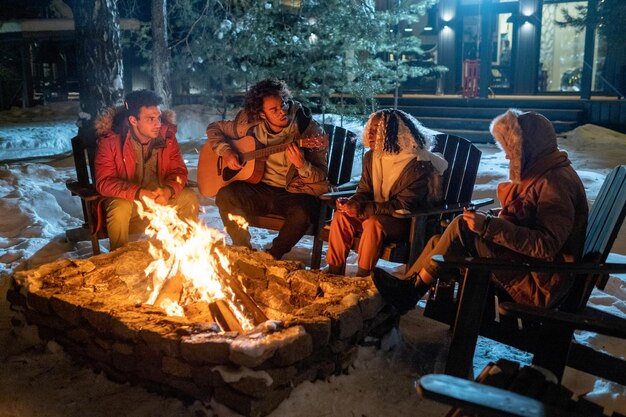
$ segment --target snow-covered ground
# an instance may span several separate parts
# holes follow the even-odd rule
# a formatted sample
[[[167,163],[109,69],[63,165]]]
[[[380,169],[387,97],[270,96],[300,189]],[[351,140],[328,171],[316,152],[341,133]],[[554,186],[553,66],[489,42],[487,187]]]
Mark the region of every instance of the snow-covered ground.
[[[64,181],[74,177],[73,162],[69,154],[71,137],[77,133],[73,123],[78,107],[75,101],[28,109],[14,109],[0,113],[0,332],[0,416],[173,416],[236,416],[233,412],[218,404],[186,404],[176,399],[163,397],[140,388],[110,382],[103,376],[73,364],[57,344],[42,345],[30,328],[17,335],[11,331],[9,310],[5,297],[9,274],[16,269],[30,268],[62,257],[87,257],[92,250],[88,241],[73,245],[65,242],[64,231],[82,224],[79,200],[66,190]],[[416,310],[404,317],[398,334],[389,335],[388,349],[377,350],[370,347],[361,347],[354,367],[348,375],[335,376],[328,380],[301,384],[271,416],[437,416],[444,415],[447,408],[435,403],[418,399],[413,387],[415,379],[425,373],[440,370],[447,339],[446,327],[422,317]],[[575,167],[585,184],[590,202],[594,200],[605,176],[615,165],[626,163],[626,135],[586,124],[558,139],[561,147],[568,151]],[[178,115],[179,139],[193,179],[206,124],[220,117],[202,106],[180,106],[175,109]],[[626,388],[567,369],[564,382],[568,387],[605,406],[607,413],[617,410],[626,415]],[[503,153],[494,146],[480,146],[483,153],[475,197],[493,196],[496,184],[508,178],[508,165]],[[595,305],[626,317],[626,276],[611,278],[605,293],[595,292],[590,300]],[[503,357],[528,363],[529,355],[481,338],[475,358],[475,370],[479,370],[488,362]],[[576,336],[597,348],[606,349],[624,358],[626,354],[626,343],[586,332]],[[204,198],[201,218],[207,225],[220,229],[222,225],[213,200]],[[304,237],[286,258],[308,262],[312,244],[311,237]],[[256,228],[253,232],[253,245],[261,249],[270,245],[274,233]],[[622,228],[613,249],[615,253],[626,255],[626,228]],[[355,273],[356,256],[351,254],[347,272]],[[362,123],[350,123],[346,126],[361,135]],[[383,267],[393,270],[402,270],[399,265],[382,262]],[[356,176],[360,171],[360,159],[353,168]]]

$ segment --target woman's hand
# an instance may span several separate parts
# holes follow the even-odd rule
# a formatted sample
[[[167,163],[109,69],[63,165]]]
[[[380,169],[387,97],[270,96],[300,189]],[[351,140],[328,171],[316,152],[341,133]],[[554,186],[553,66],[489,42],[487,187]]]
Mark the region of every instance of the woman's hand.
[[[336,206],[337,210],[351,217],[358,217],[359,213],[359,204],[344,197],[341,197],[336,200]]]

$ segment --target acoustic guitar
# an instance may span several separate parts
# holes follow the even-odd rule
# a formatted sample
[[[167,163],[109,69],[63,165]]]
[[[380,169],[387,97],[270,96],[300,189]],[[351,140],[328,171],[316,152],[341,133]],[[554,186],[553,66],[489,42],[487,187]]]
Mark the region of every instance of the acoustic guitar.
[[[203,147],[198,160],[198,187],[201,194],[206,197],[214,197],[221,188],[234,181],[244,181],[257,184],[263,177],[265,161],[271,154],[285,151],[290,143],[286,143],[265,147],[253,136],[246,136],[239,139],[229,141],[231,148],[239,153],[239,161],[243,168],[235,170],[228,168],[224,163],[223,158],[215,153],[207,143]],[[319,149],[328,146],[326,135],[300,139],[295,142],[301,147],[311,149]]]

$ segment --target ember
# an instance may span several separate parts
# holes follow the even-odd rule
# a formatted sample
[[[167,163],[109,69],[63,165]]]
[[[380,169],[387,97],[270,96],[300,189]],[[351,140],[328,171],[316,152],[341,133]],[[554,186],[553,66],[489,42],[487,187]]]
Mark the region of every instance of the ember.
[[[356,346],[367,336],[381,337],[396,324],[398,317],[387,310],[369,278],[336,277],[305,269],[300,262],[274,260],[270,255],[224,244],[222,235],[217,231],[183,223],[159,212],[151,220],[152,236],[159,240],[132,243],[113,252],[82,260],[63,259],[32,270],[15,273],[8,296],[12,309],[17,312],[14,325],[35,324],[43,340],[55,339],[68,353],[117,381],[141,383],[162,391],[204,401],[214,398],[241,413],[250,416],[266,415],[280,403],[299,382],[323,378],[347,370],[355,358]]]

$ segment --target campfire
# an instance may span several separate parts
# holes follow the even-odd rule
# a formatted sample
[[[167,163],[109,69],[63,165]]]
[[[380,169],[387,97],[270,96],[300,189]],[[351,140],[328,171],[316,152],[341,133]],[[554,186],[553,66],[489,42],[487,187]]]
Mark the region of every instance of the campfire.
[[[226,245],[222,233],[199,224],[181,222],[171,208],[148,203],[143,213],[151,222],[147,232],[151,240],[131,243],[113,252],[84,260],[64,259],[14,274],[8,298],[15,313],[14,326],[36,325],[43,340],[55,339],[74,358],[118,381],[142,384],[165,393],[205,401],[214,398],[244,415],[259,416],[269,414],[300,382],[324,378],[348,370],[355,358],[357,345],[365,340],[374,344],[397,323],[398,317],[386,308],[369,278],[337,277],[306,269],[301,262],[274,260],[269,254]]]
[[[146,210],[141,204],[137,205],[140,216],[150,221],[145,233],[159,241],[159,247],[151,244],[149,250],[154,260],[145,270],[147,278],[152,278],[151,294],[145,303],[160,306],[169,316],[185,316],[183,306],[205,301],[213,321],[219,325],[222,331],[249,331],[268,320],[265,314],[249,296],[239,282],[232,277],[229,260],[223,250],[225,236],[220,232],[196,222],[186,222],[181,220],[173,207],[159,205],[152,200],[145,198]],[[247,223],[242,217],[229,215],[240,227],[247,228]]]

